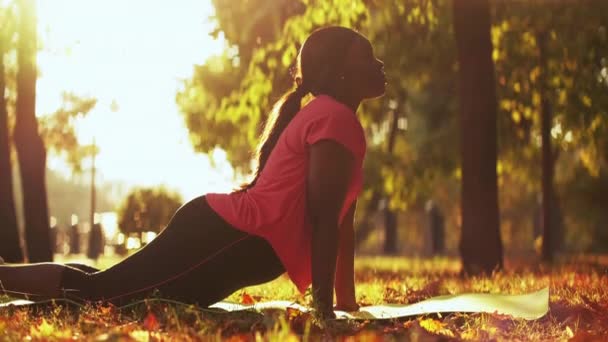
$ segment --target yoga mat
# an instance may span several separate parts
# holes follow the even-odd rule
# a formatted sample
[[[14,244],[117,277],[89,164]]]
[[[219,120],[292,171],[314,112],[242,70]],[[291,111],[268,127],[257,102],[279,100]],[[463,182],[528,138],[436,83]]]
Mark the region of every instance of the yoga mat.
[[[528,320],[534,320],[542,317],[549,311],[549,288],[544,288],[539,291],[527,294],[517,295],[489,294],[470,293],[454,295],[437,296],[426,300],[411,304],[386,304],[363,307],[356,312],[335,311],[337,318],[358,319],[390,319],[438,313],[452,313],[456,312],[469,313],[496,313]],[[248,305],[226,302],[220,302],[210,306],[210,308],[220,308],[228,311],[247,310],[281,309],[292,308],[305,312],[311,309],[288,301],[270,301]]]
[[[493,313],[505,315],[527,320],[534,320],[542,317],[549,311],[549,288],[544,288],[536,292],[518,295],[488,294],[471,293],[433,297],[426,300],[411,304],[386,304],[363,307],[357,312],[334,311],[338,319],[390,319],[440,313]],[[223,301],[212,305],[208,308],[225,310],[231,312],[245,310],[252,310],[261,311],[269,309],[276,309],[285,310],[289,308],[307,312],[310,308],[288,301],[275,301],[261,302],[249,305]],[[0,304],[0,308],[6,308],[10,305],[17,306],[26,306],[35,305],[40,303],[26,300],[17,300]],[[61,299],[55,302],[60,303]]]

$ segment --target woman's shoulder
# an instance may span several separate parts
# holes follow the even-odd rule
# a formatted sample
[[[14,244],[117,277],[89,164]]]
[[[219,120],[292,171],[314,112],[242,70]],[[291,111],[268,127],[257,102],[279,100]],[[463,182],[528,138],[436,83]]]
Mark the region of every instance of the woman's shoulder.
[[[304,142],[309,145],[323,139],[331,139],[339,142],[346,146],[358,156],[363,156],[366,148],[366,143],[363,129],[356,115],[350,108],[330,97],[322,95],[315,98],[307,105],[306,113],[302,113],[298,125],[303,128],[301,132]]]
[[[304,126],[306,127],[331,124],[341,126],[345,129],[361,131],[363,130],[361,124],[354,111],[344,104],[339,102],[331,97],[326,95],[319,95],[306,104],[301,110],[301,111],[296,117],[299,122],[298,126]]]
[[[360,129],[361,124],[355,112],[348,106],[327,95],[318,95],[307,103],[301,110],[300,114],[305,114],[300,116],[300,120],[311,122],[319,120],[342,121],[345,125],[354,126],[358,126]]]

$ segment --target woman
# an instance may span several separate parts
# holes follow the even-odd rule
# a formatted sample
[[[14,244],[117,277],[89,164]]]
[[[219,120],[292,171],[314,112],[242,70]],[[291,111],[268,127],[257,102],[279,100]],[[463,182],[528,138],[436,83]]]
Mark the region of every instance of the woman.
[[[382,62],[375,58],[370,42],[363,36],[347,28],[327,27],[313,32],[305,41],[299,53],[294,89],[277,102],[267,123],[258,150],[258,166],[252,182],[229,194],[208,194],[192,200],[179,209],[161,234],[148,245],[109,269],[99,271],[54,263],[0,266],[0,280],[4,289],[11,295],[35,294],[41,298],[67,297],[83,300],[102,300],[119,304],[150,295],[152,291],[159,291],[162,296],[206,306],[222,299],[240,288],[269,281],[286,272],[297,287],[303,293],[312,282],[314,307],[320,317],[333,317],[333,291],[335,287],[337,309],[352,311],[356,310],[353,261],[354,257],[353,220],[357,197],[362,185],[362,164],[366,147],[363,130],[355,114],[362,100],[382,96],[386,85]],[[301,109],[302,99],[310,93],[315,97]]]

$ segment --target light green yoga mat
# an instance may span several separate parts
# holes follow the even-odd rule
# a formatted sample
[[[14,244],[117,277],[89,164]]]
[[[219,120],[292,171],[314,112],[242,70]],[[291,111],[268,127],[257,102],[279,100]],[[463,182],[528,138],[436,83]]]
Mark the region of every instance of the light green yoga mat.
[[[485,294],[478,294],[472,293],[434,297],[417,303],[405,305],[399,304],[387,304],[363,307],[356,312],[335,311],[337,318],[358,319],[388,319],[438,313],[451,313],[455,312],[470,313],[497,313],[528,320],[534,320],[542,317],[549,311],[549,289],[545,288],[536,292],[519,295]],[[229,311],[245,310],[284,309],[291,308],[306,312],[309,308],[287,301],[271,301],[247,305],[237,303],[223,302],[217,303],[209,307],[223,309]]]
[[[519,295],[486,294],[472,293],[434,297],[417,303],[405,305],[399,304],[387,304],[363,307],[356,312],[335,311],[337,318],[342,319],[389,319],[439,313],[452,313],[456,312],[467,313],[494,313],[512,316],[514,318],[533,320],[543,317],[549,311],[549,289],[545,288],[536,292]],[[306,312],[311,309],[299,304],[288,301],[270,301],[247,305],[230,302],[221,302],[211,305],[210,308],[222,309],[228,311],[278,309],[284,310],[291,308]],[[41,303],[24,300],[16,300],[11,302],[0,304],[0,308],[11,306],[27,306]]]

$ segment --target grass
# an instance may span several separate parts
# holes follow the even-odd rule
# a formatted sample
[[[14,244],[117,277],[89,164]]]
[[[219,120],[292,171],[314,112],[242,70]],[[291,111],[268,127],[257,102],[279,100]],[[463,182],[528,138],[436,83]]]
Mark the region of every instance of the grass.
[[[388,321],[331,322],[321,329],[311,316],[297,312],[221,313],[200,310],[191,306],[155,301],[143,302],[122,310],[107,306],[89,306],[79,310],[70,310],[61,306],[40,310],[14,309],[0,311],[0,340],[69,340],[73,339],[142,341],[153,340],[254,340],[287,341],[328,339],[373,341],[410,339],[435,340],[453,339],[462,340],[573,340],[582,341],[604,339],[608,331],[608,275],[604,266],[586,262],[563,262],[551,268],[508,263],[505,270],[486,277],[461,278],[458,273],[460,266],[457,260],[448,258],[422,259],[367,257],[356,260],[357,301],[364,306],[385,303],[412,303],[437,295],[471,292],[522,294],[550,286],[550,313],[537,321],[526,321],[494,314],[463,314],[435,315]],[[270,283],[245,289],[232,294],[227,300],[242,302],[276,300],[289,300],[310,306],[311,296],[298,294],[294,286],[283,276]]]

